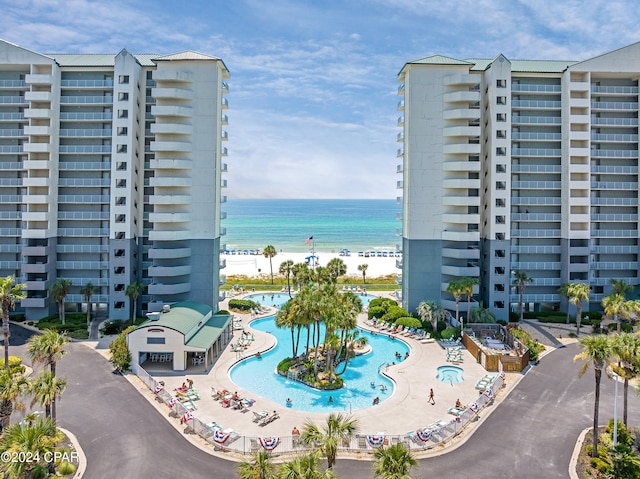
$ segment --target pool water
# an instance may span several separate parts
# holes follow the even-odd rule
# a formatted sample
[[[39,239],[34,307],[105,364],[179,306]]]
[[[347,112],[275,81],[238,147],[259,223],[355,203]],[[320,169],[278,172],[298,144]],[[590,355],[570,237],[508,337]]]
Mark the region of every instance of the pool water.
[[[279,308],[290,299],[289,293],[267,293],[263,294],[257,293],[249,295],[244,298],[250,300],[260,303],[263,306],[272,306]],[[363,294],[359,293],[357,295],[362,302],[363,307],[368,306],[371,300],[372,300],[378,297],[368,294]]]
[[[385,335],[360,331],[360,336],[366,337],[371,349],[369,353],[350,359],[347,370],[342,376],[346,386],[338,390],[328,391],[316,390],[296,381],[281,376],[275,373],[277,365],[281,360],[292,355],[291,334],[290,329],[277,329],[274,316],[253,321],[250,326],[257,330],[267,332],[276,337],[277,345],[271,350],[262,354],[261,359],[253,356],[240,361],[229,370],[230,379],[240,387],[287,407],[302,411],[313,412],[345,412],[371,407],[375,396],[382,402],[390,397],[394,389],[394,383],[379,372],[387,365],[402,360],[411,349],[403,340],[391,339]],[[306,343],[306,333],[300,341],[303,348]],[[335,369],[339,372],[343,369],[341,364]],[[287,397],[292,400],[290,405],[286,404]],[[403,358],[397,359],[396,352]],[[324,337],[323,330],[320,337]]]
[[[457,384],[464,381],[463,375],[464,371],[462,368],[454,366],[441,366],[436,370],[438,370],[437,379],[445,383]]]

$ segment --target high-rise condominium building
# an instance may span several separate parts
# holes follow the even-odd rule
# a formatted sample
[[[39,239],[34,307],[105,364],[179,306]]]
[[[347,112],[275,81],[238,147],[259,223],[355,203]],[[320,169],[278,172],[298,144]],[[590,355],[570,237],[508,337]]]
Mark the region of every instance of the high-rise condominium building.
[[[190,51],[168,55],[134,55],[125,50],[109,55],[75,54],[45,55],[0,40],[0,276],[14,275],[27,286],[27,298],[20,302],[28,318],[38,318],[57,310],[49,289],[57,278],[66,278],[72,284],[65,303],[79,309],[86,299],[81,291],[89,282],[96,288],[90,300],[106,309],[110,319],[131,318],[131,297],[126,294],[127,286],[136,282],[146,285],[136,303],[145,311],[161,310],[163,304],[190,299],[218,308],[220,277],[220,225],[222,196],[225,148],[226,101],[228,71],[221,59]]]
[[[399,199],[403,206],[402,245],[402,289],[404,306],[414,312],[420,301],[434,299],[450,310],[456,309],[453,296],[445,291],[449,283],[468,276],[481,282],[475,298],[502,320],[519,304],[519,290],[514,284],[515,273],[525,272],[532,280],[522,291],[526,308],[536,310],[567,307],[558,290],[564,283],[581,282],[591,285],[590,302],[595,309],[610,291],[610,279],[620,279],[637,286],[639,277],[638,210],[638,81],[640,77],[640,42],[584,61],[511,60],[500,54],[495,59],[455,59],[437,55],[407,63],[399,73],[400,117],[398,123],[402,130],[398,136],[402,195]]]

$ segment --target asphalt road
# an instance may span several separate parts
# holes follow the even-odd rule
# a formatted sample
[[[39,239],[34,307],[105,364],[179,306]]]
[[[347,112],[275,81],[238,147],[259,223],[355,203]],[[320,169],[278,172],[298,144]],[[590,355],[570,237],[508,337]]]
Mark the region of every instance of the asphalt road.
[[[420,468],[413,471],[413,478],[427,477],[456,478],[460,477],[544,479],[567,478],[569,462],[577,438],[581,431],[592,423],[594,392],[594,374],[591,368],[580,380],[577,376],[578,366],[571,360],[579,350],[575,344],[548,354],[539,364],[531,369],[516,388],[462,446],[444,455],[422,460]],[[88,459],[86,478],[118,477],[122,479],[146,477],[174,477],[178,475],[194,478],[235,477],[235,463],[207,454],[189,443],[122,377],[113,373],[113,368],[103,357],[80,344],[69,344],[69,352],[59,364],[58,373],[67,377],[68,387],[58,406],[58,418],[60,425],[76,434]],[[371,462],[338,460],[335,471],[342,478],[358,479],[371,477]],[[602,382],[600,418],[603,423],[613,416],[613,399],[614,383],[605,376]],[[630,391],[630,420],[640,417],[640,399]],[[12,345],[24,344],[19,328],[12,327]],[[620,384],[619,416],[622,416],[622,388]]]

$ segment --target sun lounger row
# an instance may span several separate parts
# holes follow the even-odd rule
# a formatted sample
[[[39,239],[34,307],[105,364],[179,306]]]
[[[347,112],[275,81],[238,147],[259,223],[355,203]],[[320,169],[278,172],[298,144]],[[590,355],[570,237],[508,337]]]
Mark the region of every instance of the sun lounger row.
[[[265,426],[270,423],[279,418],[278,412],[274,411],[271,413],[267,413],[267,415],[258,421],[259,426]]]
[[[368,251],[370,252],[359,251],[358,254],[359,257],[402,257],[402,253],[395,251]]]
[[[488,388],[495,379],[497,377],[494,375],[486,374],[476,383],[475,388],[476,389],[482,391],[483,391]]]
[[[249,250],[224,249],[224,254],[229,255],[261,255],[262,251],[258,249],[258,250],[253,249]]]

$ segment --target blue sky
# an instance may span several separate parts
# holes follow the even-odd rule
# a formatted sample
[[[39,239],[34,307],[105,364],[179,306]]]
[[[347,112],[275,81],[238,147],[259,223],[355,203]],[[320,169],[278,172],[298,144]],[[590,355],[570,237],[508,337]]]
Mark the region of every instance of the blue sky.
[[[228,192],[229,198],[258,197],[299,198],[394,198],[402,193],[394,188],[401,175],[396,174],[397,125],[397,74],[406,62],[435,54],[461,58],[492,58],[501,52],[509,58],[582,60],[640,40],[639,6],[635,0],[272,0],[97,0],[0,0],[0,38],[42,53],[117,53],[122,47],[136,53],[166,54],[190,49],[222,58],[231,72],[229,101]]]

